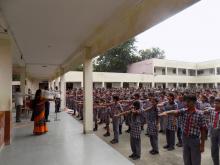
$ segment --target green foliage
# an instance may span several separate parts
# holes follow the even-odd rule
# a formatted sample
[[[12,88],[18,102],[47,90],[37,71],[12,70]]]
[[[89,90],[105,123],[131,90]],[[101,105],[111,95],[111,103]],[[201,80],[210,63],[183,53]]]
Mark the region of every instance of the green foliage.
[[[133,38],[116,47],[109,50],[103,54],[99,56],[93,61],[93,65],[94,71],[99,72],[111,72],[126,73],[127,71],[127,66],[133,63],[148,59],[156,58],[163,59],[165,58],[165,52],[159,48],[153,48],[142,50],[141,49],[138,53],[134,43],[135,45],[135,38]],[[78,71],[82,71],[83,69],[83,65],[81,65],[75,70]]]
[[[76,71],[83,71],[83,65],[79,65],[75,70]]]
[[[143,60],[155,58],[162,59],[166,58],[165,57],[165,52],[159,48],[152,48],[150,49],[140,50],[139,53],[142,61]]]
[[[94,71],[101,72],[116,72],[125,73],[127,70],[127,66],[132,63],[139,61],[141,59],[135,54],[137,51],[135,45],[134,47],[135,39],[133,38],[123,43],[116,47],[109,50],[105,53],[97,58],[94,64]]]

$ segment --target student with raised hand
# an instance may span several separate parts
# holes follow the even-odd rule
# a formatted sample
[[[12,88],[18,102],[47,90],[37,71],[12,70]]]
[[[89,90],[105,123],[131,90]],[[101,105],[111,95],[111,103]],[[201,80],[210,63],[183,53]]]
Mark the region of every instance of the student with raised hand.
[[[147,129],[148,134],[149,134],[151,146],[152,146],[152,150],[149,151],[151,155],[159,154],[158,141],[158,136],[159,120],[159,111],[157,107],[158,101],[159,100],[155,97],[151,98],[150,101],[152,106],[149,108],[144,111],[146,111],[148,112]]]
[[[204,152],[205,140],[206,133],[207,127],[204,115],[202,111],[196,109],[195,107],[197,99],[195,95],[188,95],[184,97],[184,100],[186,104],[186,108],[184,108],[180,110],[172,110],[161,113],[159,116],[164,116],[168,115],[168,116],[172,115],[176,116],[181,115],[183,118],[183,155],[184,165],[201,165],[201,153]]]
[[[118,143],[119,141],[119,126],[121,121],[121,117],[119,116],[115,116],[118,114],[122,112],[123,110],[122,106],[119,102],[119,97],[115,95],[114,97],[113,95],[113,102],[114,102],[111,106],[112,121],[113,127],[114,137],[112,141],[111,139],[111,143],[114,144]]]
[[[166,132],[166,139],[167,143],[164,147],[164,149],[168,149],[166,150],[171,151],[175,149],[175,133],[177,125],[177,120],[175,116],[169,116],[167,117]],[[178,105],[177,104],[174,100],[175,100],[175,97],[173,93],[169,93],[167,99],[169,100],[166,102],[158,105],[159,107],[163,107],[165,112],[168,111],[177,109]]]
[[[206,111],[205,109],[204,112],[205,114],[209,115],[210,119],[210,130],[211,148],[211,154],[213,162],[214,165],[219,165],[219,153],[220,135],[220,116],[219,118],[220,112],[220,97],[216,97],[218,98],[215,98],[215,107],[213,108],[208,107]]]

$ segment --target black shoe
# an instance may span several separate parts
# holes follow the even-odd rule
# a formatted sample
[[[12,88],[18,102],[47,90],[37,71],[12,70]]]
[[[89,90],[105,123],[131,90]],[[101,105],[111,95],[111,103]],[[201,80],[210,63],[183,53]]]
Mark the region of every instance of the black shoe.
[[[166,149],[169,151],[171,151],[175,149],[174,147],[170,147]]]
[[[124,132],[129,133],[130,133],[130,129],[129,129]]]
[[[97,128],[94,128],[93,131],[97,131]]]
[[[131,158],[132,158],[136,155],[132,154],[128,157]]]
[[[170,147],[167,145],[166,145],[162,148],[167,149]]]
[[[163,130],[159,130],[159,133],[163,133]]]
[[[111,142],[110,140],[111,144],[115,144],[118,143],[118,140],[113,139]]]
[[[110,133],[108,132],[106,133],[102,136],[106,137],[110,136]]]
[[[150,153],[153,155],[159,154],[159,152],[158,151],[154,151],[154,150]]]
[[[144,133],[146,134],[144,135],[149,137],[149,134],[148,133]]]
[[[83,118],[80,118],[80,120],[83,120]]]
[[[122,133],[123,132],[119,132],[120,136]]]
[[[183,146],[182,143],[177,143],[176,146],[178,147],[182,147]]]
[[[46,122],[50,122],[50,120],[46,120]]]
[[[153,149],[148,152],[151,153],[154,151],[154,150]]]
[[[135,155],[135,156],[131,158],[134,160],[136,160],[140,159],[140,156]]]
[[[20,120],[16,120],[16,123],[20,123],[22,121]]]

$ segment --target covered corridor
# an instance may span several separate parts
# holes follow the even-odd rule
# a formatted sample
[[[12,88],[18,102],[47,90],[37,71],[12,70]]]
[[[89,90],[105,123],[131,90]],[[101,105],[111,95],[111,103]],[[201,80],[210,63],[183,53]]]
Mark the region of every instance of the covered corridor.
[[[33,130],[33,123],[27,121],[25,125],[17,126],[17,128],[14,128],[14,135],[12,144],[4,148],[0,155],[0,165],[40,165],[38,164],[47,165],[61,165],[59,164],[72,165],[74,164],[79,165],[84,165],[88,164],[93,165],[111,165],[115,164],[126,165],[130,165],[134,164],[126,158],[113,148],[100,139],[97,135],[91,134],[86,135],[82,134],[82,124],[75,120],[66,113],[62,111],[58,117],[61,121],[53,121],[55,114],[51,112],[51,121],[49,124],[49,132],[42,136],[33,136],[32,132]]]
[[[200,0],[168,0],[164,1],[158,0],[119,0],[115,1],[105,0],[79,0],[71,1],[67,0],[59,1],[44,0],[46,1],[26,0],[0,0],[0,105],[0,151],[0,164],[4,161],[3,165],[11,165],[18,164],[27,165],[36,163],[49,164],[62,164],[62,160],[66,160],[70,164],[75,161],[78,164],[97,164],[98,158],[105,152],[111,154],[111,160],[108,160],[105,154],[100,162],[105,161],[105,163],[116,164],[111,161],[123,161],[119,164],[128,163],[126,159],[122,158],[118,153],[104,143],[94,135],[83,135],[82,133],[88,134],[92,133],[93,127],[93,100],[92,96],[93,88],[93,79],[92,74],[93,70],[92,59],[111,48],[148,29],[192,5]],[[62,116],[61,124],[50,125],[50,131],[47,136],[35,137],[31,136],[31,127],[26,127],[13,129],[12,114],[12,78],[14,74],[19,74],[21,91],[24,96],[27,92],[28,88],[32,89],[33,93],[39,88],[39,84],[43,82],[48,82],[52,88],[58,85],[61,96],[61,108],[65,109],[65,102],[66,86],[64,74],[75,69],[79,64],[83,64],[84,110],[84,120],[83,127],[76,122],[71,120],[64,113]],[[74,159],[74,152],[79,152],[85,151],[87,155],[82,155]],[[60,152],[55,149],[60,147]],[[39,155],[43,159],[37,159]],[[47,145],[40,144],[42,142],[46,143]],[[35,138],[40,140],[35,142]],[[50,155],[48,160],[46,155]],[[43,152],[39,151],[43,148]],[[70,131],[74,128],[73,132]]]

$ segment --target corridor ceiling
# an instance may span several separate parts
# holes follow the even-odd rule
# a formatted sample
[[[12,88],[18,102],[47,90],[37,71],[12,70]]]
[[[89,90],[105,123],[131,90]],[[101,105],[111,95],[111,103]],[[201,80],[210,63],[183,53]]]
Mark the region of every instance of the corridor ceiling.
[[[28,73],[31,77],[39,79],[48,79],[57,76],[57,72],[61,69],[63,72],[67,72],[83,62],[83,51],[85,47],[91,47],[91,57],[94,57],[130,38],[146,30],[198,1],[199,0],[110,0],[26,0],[0,0],[0,11],[3,18],[10,37],[13,41],[13,63],[16,65],[25,65]]]

